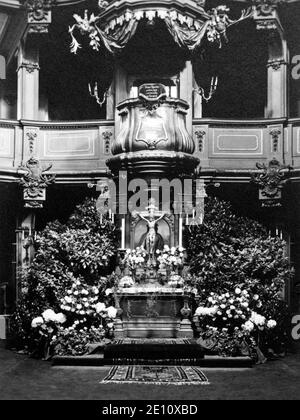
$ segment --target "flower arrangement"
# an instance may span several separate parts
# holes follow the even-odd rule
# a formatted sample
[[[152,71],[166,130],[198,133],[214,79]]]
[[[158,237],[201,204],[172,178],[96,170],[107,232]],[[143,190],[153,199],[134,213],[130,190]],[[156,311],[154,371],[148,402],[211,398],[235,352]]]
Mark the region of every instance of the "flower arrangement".
[[[99,218],[95,199],[88,199],[82,204],[78,205],[66,224],[62,224],[56,221],[48,224],[44,230],[38,233],[35,243],[35,254],[31,267],[21,273],[21,294],[15,313],[12,318],[11,330],[14,337],[13,346],[26,351],[38,357],[44,356],[46,346],[51,354],[59,354],[52,341],[53,336],[59,337],[60,347],[60,353],[67,349],[74,344],[73,335],[77,331],[82,342],[82,348],[87,349],[88,337],[95,336],[100,343],[102,339],[111,339],[113,335],[115,315],[117,310],[113,306],[114,302],[113,289],[116,284],[116,276],[111,274],[115,266],[115,259],[118,243],[118,234],[114,225],[107,217]],[[102,312],[97,312],[96,305],[103,302],[106,310]],[[94,330],[102,331],[100,335],[95,334]],[[76,330],[70,330],[75,324]],[[61,343],[70,338],[70,342]],[[46,319],[39,314],[45,314]]]
[[[183,278],[181,276],[177,275],[173,275],[170,278],[169,282],[168,280],[168,286],[176,288],[179,287],[183,287],[185,283]]]
[[[50,353],[57,355],[81,355],[87,352],[89,346],[94,343],[100,343],[107,337],[113,335],[114,321],[117,315],[117,309],[112,306],[106,306],[106,304],[98,301],[99,290],[93,286],[88,290],[77,282],[67,293],[67,295],[62,300],[61,308],[67,313],[56,313],[51,309],[44,311],[42,316],[34,318],[31,324],[32,328],[37,330],[39,334],[44,340],[44,354],[48,357]]]
[[[165,245],[163,251],[157,250],[157,259],[160,265],[160,268],[166,268],[171,270],[172,271],[176,271],[177,269],[182,267],[184,263],[184,249],[182,248],[176,248],[174,247],[170,248],[169,246]]]
[[[79,317],[85,316],[89,316],[93,314],[95,310],[95,306],[99,299],[99,288],[95,286],[90,286],[84,285],[79,279],[67,290],[67,294],[61,299],[61,309],[67,313],[75,315]]]
[[[214,349],[221,354],[235,354],[247,345],[248,352],[252,349],[252,355],[259,359],[260,350],[267,356],[273,354],[285,354],[288,344],[288,339],[289,312],[286,303],[283,299],[283,292],[285,284],[293,280],[293,270],[286,255],[286,244],[278,237],[271,237],[266,229],[256,221],[236,214],[230,204],[210,196],[206,201],[206,209],[204,223],[200,226],[194,226],[190,231],[187,255],[191,275],[185,279],[187,284],[193,289],[197,289],[201,304],[195,318],[200,335],[200,339],[214,344]],[[219,309],[214,313],[214,306]]]
[[[131,272],[135,272],[138,268],[143,268],[146,261],[147,255],[147,254],[146,250],[141,247],[139,247],[133,250],[129,249],[128,249],[126,253],[124,262],[130,270]]]
[[[126,276],[122,278],[119,283],[119,287],[124,288],[130,288],[134,286],[135,284],[134,280],[130,276]]]
[[[49,333],[53,332],[53,327],[59,324],[64,324],[67,320],[64,314],[62,313],[55,313],[52,309],[48,309],[42,313],[42,315],[33,319],[31,324],[32,328],[37,329],[39,329],[39,334],[48,336]]]
[[[91,345],[100,343],[105,342],[109,342],[105,340],[106,334],[104,327],[99,326],[95,327],[93,326],[89,328],[79,323],[75,323],[70,326],[66,328],[59,327],[55,334],[51,339],[50,346],[55,349],[55,354],[59,356],[68,355],[82,355],[86,354],[88,350]]]
[[[244,349],[248,348],[248,356],[256,350],[257,354],[261,354],[259,349],[261,332],[274,329],[277,325],[276,321],[272,319],[267,320],[266,318],[252,309],[260,305],[260,300],[257,295],[251,296],[247,290],[242,290],[237,287],[233,293],[224,293],[219,295],[212,292],[206,302],[200,305],[196,310],[194,319],[199,321],[201,342],[204,347],[207,345],[207,341],[212,345],[219,349],[222,354],[227,351],[232,355],[236,355],[239,351],[241,355]],[[234,343],[234,345],[230,346],[230,340]]]

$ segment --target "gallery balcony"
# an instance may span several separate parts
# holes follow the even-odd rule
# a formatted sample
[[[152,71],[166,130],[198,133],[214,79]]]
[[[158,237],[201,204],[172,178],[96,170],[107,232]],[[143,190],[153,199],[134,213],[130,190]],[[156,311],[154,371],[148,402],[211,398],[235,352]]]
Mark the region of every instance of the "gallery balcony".
[[[83,183],[95,178],[107,175],[108,171],[106,161],[112,157],[111,149],[115,136],[114,120],[103,120],[68,122],[52,122],[0,120],[0,182],[15,182],[19,179],[18,171],[20,166],[25,164],[32,155],[44,165],[52,164],[51,172],[57,173],[57,182],[64,183]],[[282,164],[292,166],[295,178],[300,180],[300,119],[219,120],[215,119],[194,119],[193,124],[193,137],[195,144],[194,156],[200,159],[200,164],[203,175],[219,174],[223,177],[234,177],[238,181],[247,180],[256,167],[256,162],[267,163],[275,157]]]

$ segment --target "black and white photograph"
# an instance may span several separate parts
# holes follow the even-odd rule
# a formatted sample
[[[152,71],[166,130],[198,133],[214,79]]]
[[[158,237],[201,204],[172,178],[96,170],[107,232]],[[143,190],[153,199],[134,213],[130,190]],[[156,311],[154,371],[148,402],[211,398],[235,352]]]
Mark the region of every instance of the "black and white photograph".
[[[0,0],[0,401],[94,401],[85,411],[87,418],[200,417],[202,401],[239,400],[300,400],[300,0]]]

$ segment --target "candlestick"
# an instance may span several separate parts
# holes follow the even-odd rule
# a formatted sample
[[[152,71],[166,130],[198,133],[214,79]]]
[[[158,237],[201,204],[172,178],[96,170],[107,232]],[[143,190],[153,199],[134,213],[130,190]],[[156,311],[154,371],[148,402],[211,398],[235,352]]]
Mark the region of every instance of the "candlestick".
[[[183,226],[183,220],[181,214],[179,217],[179,248],[182,248],[183,243],[182,242]]]
[[[126,228],[125,221],[125,217],[122,218],[121,227],[121,249],[125,249],[125,232],[126,234],[125,230]]]

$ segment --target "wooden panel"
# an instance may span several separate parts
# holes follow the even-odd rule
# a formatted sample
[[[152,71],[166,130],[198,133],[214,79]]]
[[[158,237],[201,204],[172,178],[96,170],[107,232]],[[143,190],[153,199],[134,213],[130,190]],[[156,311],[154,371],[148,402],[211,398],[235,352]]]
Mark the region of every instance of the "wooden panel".
[[[294,126],[292,130],[292,166],[295,168],[299,168],[300,166],[300,127],[298,126]]]
[[[11,167],[13,166],[14,152],[14,147],[15,131],[13,127],[0,127],[0,168],[6,168]]]
[[[41,137],[43,138],[43,148],[41,158],[55,160],[93,159],[97,158],[97,149],[98,129],[93,130],[77,130],[71,131],[59,130],[55,130],[42,133]]]
[[[264,152],[263,135],[263,130],[251,129],[223,129],[217,128],[213,130],[213,136],[212,147],[210,151],[210,157],[218,157],[222,158],[226,157],[232,159],[244,157],[247,158],[251,157],[255,158],[263,156]]]
[[[13,150],[14,134],[14,130],[9,128],[1,128],[0,131],[0,158],[13,158]]]
[[[300,127],[295,127],[294,132],[295,137],[294,148],[294,156],[300,156]]]

